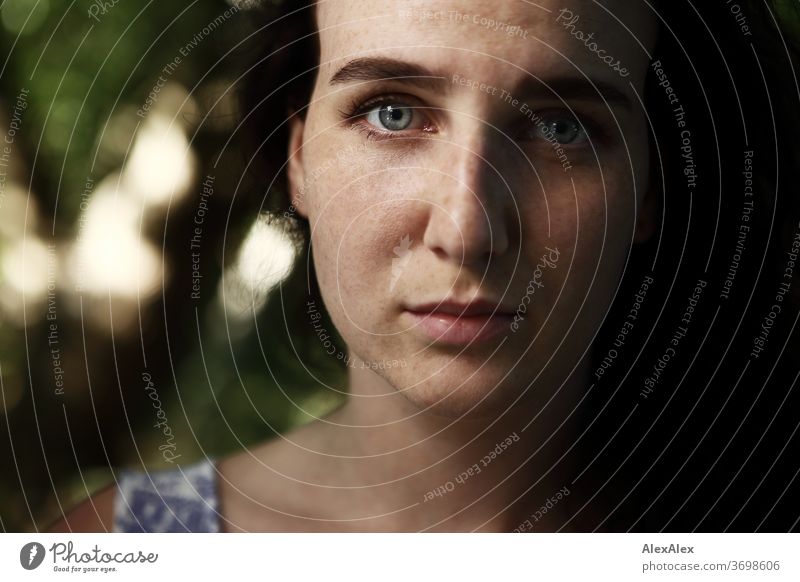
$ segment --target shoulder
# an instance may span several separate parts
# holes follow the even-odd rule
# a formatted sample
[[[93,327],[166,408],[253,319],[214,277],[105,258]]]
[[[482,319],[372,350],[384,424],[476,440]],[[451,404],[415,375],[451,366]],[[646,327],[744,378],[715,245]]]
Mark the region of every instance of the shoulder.
[[[154,532],[163,533],[214,532],[219,531],[219,510],[216,469],[213,460],[205,459],[197,463],[166,469],[141,471],[126,469],[118,471],[116,483],[96,494],[69,512],[48,530],[55,533],[76,532]]]
[[[68,512],[46,531],[53,533],[100,533],[113,531],[114,523],[114,505],[117,489],[116,485],[112,485],[96,493]]]
[[[219,532],[219,506],[217,486],[217,472],[215,464],[211,459],[204,459],[196,463],[162,470],[142,471],[125,470],[120,473],[114,507],[114,530],[122,532],[153,532],[164,533]]]

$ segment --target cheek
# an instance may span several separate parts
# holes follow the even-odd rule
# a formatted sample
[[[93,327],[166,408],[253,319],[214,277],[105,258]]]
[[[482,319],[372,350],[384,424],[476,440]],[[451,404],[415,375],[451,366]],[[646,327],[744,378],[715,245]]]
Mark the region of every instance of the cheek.
[[[368,158],[364,159],[341,157],[341,162],[309,188],[309,219],[312,226],[312,244],[314,263],[323,298],[337,325],[354,325],[367,331],[381,331],[377,326],[393,292],[392,267],[405,238],[412,244],[418,243],[413,225],[420,220],[422,202],[413,201],[414,183],[405,173],[397,170],[385,171],[377,170]]]
[[[541,195],[527,213],[525,246],[529,264],[534,265],[541,259],[545,245],[558,249],[560,256],[557,267],[546,273],[552,283],[541,294],[549,300],[538,304],[544,318],[553,304],[558,304],[558,316],[550,320],[551,332],[559,336],[560,322],[568,325],[579,311],[585,319],[596,311],[580,308],[586,303],[600,307],[610,300],[623,268],[633,232],[634,218],[634,192],[629,173],[604,166],[602,174],[598,169],[574,169],[568,178],[552,174],[543,185],[547,192],[546,203]],[[594,324],[594,320],[585,322],[586,329],[591,329]]]
[[[523,227],[523,240],[530,241],[535,247],[551,242],[560,244],[565,249],[583,254],[596,252],[598,257],[601,251],[616,247],[630,239],[635,220],[635,207],[633,187],[629,177],[614,169],[604,168],[602,172],[596,168],[589,170],[574,170],[567,176],[551,173],[542,183],[542,191],[528,198]]]

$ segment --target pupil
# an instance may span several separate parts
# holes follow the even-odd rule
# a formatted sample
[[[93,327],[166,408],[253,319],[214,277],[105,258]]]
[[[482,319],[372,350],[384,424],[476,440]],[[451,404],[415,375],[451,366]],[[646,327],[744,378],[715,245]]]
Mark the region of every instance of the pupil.
[[[389,129],[396,130],[400,130],[404,129],[409,125],[410,121],[408,113],[408,108],[391,105],[385,105],[380,112],[380,118],[383,125]]]
[[[569,142],[573,140],[577,134],[578,130],[575,124],[566,120],[552,121],[550,128],[551,134],[557,141],[564,142]]]

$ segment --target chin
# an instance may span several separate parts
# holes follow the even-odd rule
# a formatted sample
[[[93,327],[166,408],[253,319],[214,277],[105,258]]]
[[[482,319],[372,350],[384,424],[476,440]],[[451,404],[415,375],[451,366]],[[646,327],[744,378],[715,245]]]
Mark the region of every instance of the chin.
[[[445,378],[437,377],[435,386],[428,383],[403,391],[402,394],[417,408],[435,416],[451,419],[494,419],[506,413],[513,407],[522,403],[525,398],[520,398],[520,393],[528,383],[511,385],[507,379],[501,384],[502,375],[495,375],[491,378],[486,375],[477,374],[469,380],[463,380],[467,375],[449,381]]]

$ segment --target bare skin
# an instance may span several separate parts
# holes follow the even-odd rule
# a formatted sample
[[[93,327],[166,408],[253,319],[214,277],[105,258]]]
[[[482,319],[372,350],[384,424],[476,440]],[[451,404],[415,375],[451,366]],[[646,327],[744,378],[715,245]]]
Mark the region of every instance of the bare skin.
[[[648,141],[644,114],[639,102],[657,26],[648,8],[619,0],[605,2],[608,13],[589,0],[576,0],[570,10],[581,17],[572,27],[556,1],[439,0],[422,2],[336,0],[318,5],[321,55],[318,78],[306,116],[292,119],[289,174],[293,207],[311,223],[313,260],[325,304],[352,357],[346,404],[328,416],[218,463],[223,525],[225,531],[513,531],[536,515],[533,531],[584,531],[605,515],[593,505],[583,508],[573,490],[542,514],[535,514],[582,470],[569,453],[584,426],[579,403],[588,390],[590,343],[614,294],[630,244],[647,239],[654,229],[654,199],[648,192]],[[487,300],[508,313],[518,313],[526,295],[525,312],[516,329],[479,342],[441,342],[422,329],[411,308],[427,302]],[[527,112],[559,129],[560,155]],[[359,364],[397,360],[408,364],[376,370]],[[601,55],[613,56],[625,65],[623,74]],[[576,36],[576,29],[593,34],[593,44]]]
[[[325,303],[353,358],[348,403],[325,418],[221,463],[223,510],[228,531],[513,531],[579,472],[564,455],[582,429],[576,406],[589,385],[584,351],[613,292],[628,245],[651,234],[653,215],[646,195],[647,137],[629,82],[641,92],[648,60],[634,40],[589,2],[577,2],[574,8],[609,54],[625,55],[628,77],[622,77],[555,20],[560,6],[554,2],[539,3],[551,12],[520,2],[426,2],[428,10],[488,16],[528,32],[528,39],[502,34],[484,25],[442,17],[402,19],[395,2],[345,2],[323,4],[319,10],[322,62],[307,119],[293,122],[290,175],[296,209],[311,222],[314,260]],[[490,297],[509,307],[518,303],[546,247],[559,249],[562,264],[546,273],[547,280],[521,329],[504,340],[459,347],[437,345],[414,330],[402,308],[419,299]],[[500,89],[542,111],[566,106],[563,101],[530,88],[531,75],[547,81],[581,78],[581,72],[614,88],[631,100],[632,108],[579,94],[569,105],[604,124],[615,114],[630,150],[619,137],[594,140],[595,150],[573,144],[566,148],[572,167],[567,173],[546,142],[519,137],[521,107],[503,99]],[[387,92],[420,112],[398,140],[366,138],[360,131],[385,131],[375,110],[344,126],[340,112],[348,102]],[[372,81],[364,71],[336,83],[337,72],[356,59],[378,57],[412,63],[445,79],[439,87],[421,88],[404,80]],[[536,531],[585,531],[592,509],[576,514],[575,497],[566,497],[535,522]],[[654,25],[646,11],[611,3],[647,46],[653,42]],[[393,250],[405,235],[412,241],[405,270],[391,287]],[[410,365],[377,371],[359,365],[401,358]],[[487,463],[481,460],[512,433],[521,438]],[[316,170],[342,150],[346,159],[325,172]],[[457,482],[453,479],[476,465],[480,470]],[[449,487],[440,497],[430,494],[440,486]],[[595,308],[580,310],[584,300]]]

